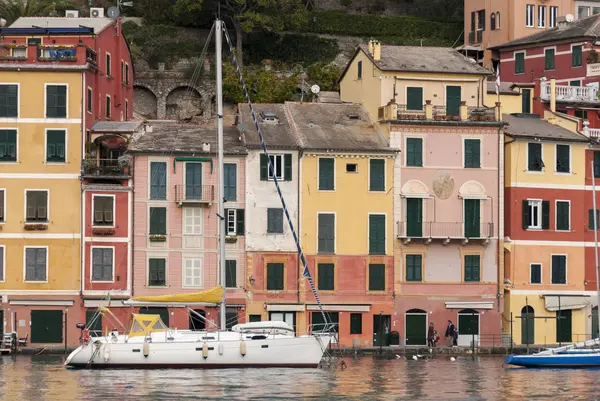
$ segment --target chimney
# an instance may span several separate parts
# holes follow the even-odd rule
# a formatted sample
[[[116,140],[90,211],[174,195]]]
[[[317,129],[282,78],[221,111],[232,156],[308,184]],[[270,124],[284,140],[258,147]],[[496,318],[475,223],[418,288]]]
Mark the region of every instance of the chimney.
[[[569,27],[572,21],[573,16],[571,14],[569,18],[566,16],[559,16],[557,19],[557,26],[560,31]]]
[[[372,56],[375,61],[380,61],[381,57],[381,46],[379,41],[375,40],[370,40],[368,50],[369,48],[369,52]]]

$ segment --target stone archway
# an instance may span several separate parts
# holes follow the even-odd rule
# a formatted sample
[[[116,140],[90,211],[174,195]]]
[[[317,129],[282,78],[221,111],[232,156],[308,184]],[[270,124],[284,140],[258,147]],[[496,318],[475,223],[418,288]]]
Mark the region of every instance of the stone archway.
[[[134,97],[135,112],[141,115],[145,118],[150,119],[156,119],[158,116],[158,98],[154,92],[146,85],[136,84],[133,89]]]
[[[205,114],[204,100],[199,90],[194,87],[186,86],[177,86],[169,91],[166,97],[166,119],[173,120],[185,120],[187,121],[201,119]]]

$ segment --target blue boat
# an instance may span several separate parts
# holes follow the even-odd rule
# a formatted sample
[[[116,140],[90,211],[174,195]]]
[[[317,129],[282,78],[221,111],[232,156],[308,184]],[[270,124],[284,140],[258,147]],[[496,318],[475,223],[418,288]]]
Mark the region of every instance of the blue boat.
[[[532,355],[511,355],[506,358],[505,363],[506,365],[541,368],[545,367],[552,368],[577,368],[600,367],[600,349],[594,349],[584,348],[600,344],[600,339],[594,339],[586,342],[553,349],[549,349]]]

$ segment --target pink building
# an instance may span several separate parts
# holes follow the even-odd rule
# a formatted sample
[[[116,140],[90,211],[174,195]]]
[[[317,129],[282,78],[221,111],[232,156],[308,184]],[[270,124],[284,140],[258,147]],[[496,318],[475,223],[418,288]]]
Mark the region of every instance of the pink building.
[[[156,124],[135,141],[130,151],[133,156],[135,173],[134,184],[134,244],[133,295],[137,296],[197,292],[209,289],[218,284],[218,225],[219,221],[217,201],[219,196],[217,179],[218,175],[216,128],[209,126],[172,124]],[[226,251],[227,325],[237,324],[237,315],[245,316],[245,293],[243,289],[245,280],[245,161],[246,151],[235,128],[227,128],[224,134],[225,148],[225,216],[227,220]],[[205,327],[201,320],[190,320],[186,309],[165,305],[134,303],[141,313],[158,313],[169,326],[184,329],[200,329]],[[216,305],[189,305],[212,321],[219,322]]]

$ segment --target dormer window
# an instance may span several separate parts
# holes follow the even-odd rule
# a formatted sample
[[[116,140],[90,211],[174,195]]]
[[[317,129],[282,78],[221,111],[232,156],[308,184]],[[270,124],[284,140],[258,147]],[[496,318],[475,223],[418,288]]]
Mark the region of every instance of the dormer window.
[[[279,120],[276,114],[272,112],[261,112],[260,115],[264,123],[269,123],[276,124],[280,121]]]
[[[348,118],[351,120],[360,120],[360,116],[357,114],[348,114]]]

